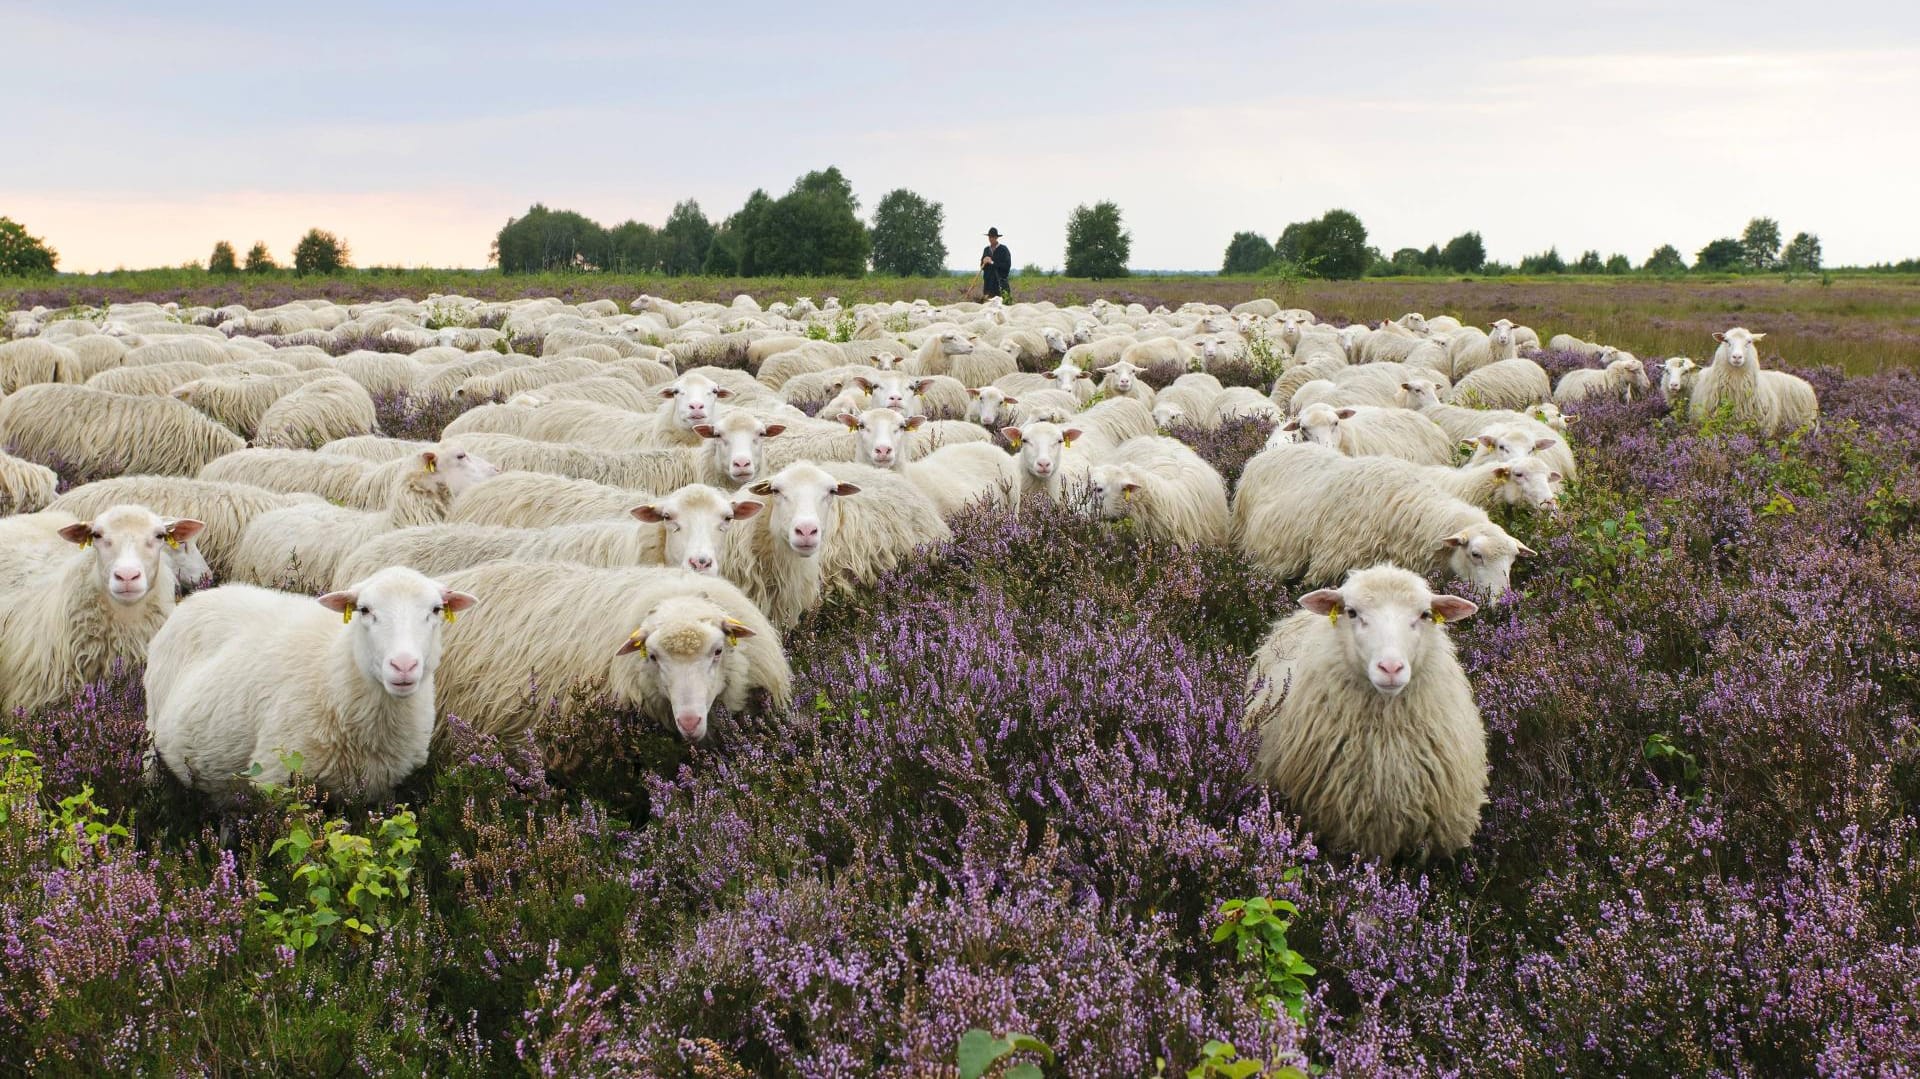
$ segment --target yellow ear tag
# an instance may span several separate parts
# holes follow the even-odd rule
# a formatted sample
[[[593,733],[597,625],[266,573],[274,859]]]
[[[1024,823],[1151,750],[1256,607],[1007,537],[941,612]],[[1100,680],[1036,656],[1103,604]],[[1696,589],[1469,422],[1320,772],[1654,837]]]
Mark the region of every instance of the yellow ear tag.
[[[350,607],[342,612],[342,620],[343,624],[350,624],[353,616],[353,610]]]
[[[82,540],[79,545],[80,549],[85,550],[91,547],[93,541],[91,537],[89,537]]]
[[[435,460],[429,459],[426,463],[426,471],[429,473],[433,473],[437,471],[437,464]]]
[[[1130,489],[1123,489],[1123,500],[1130,503],[1134,498],[1134,490]]]
[[[1020,448],[1021,444],[1021,439],[1018,437],[1012,437],[1010,440],[1011,447],[1016,450]]]
[[[165,542],[171,549],[179,550],[181,546],[180,540],[171,535],[165,536]]]
[[[443,617],[445,622],[450,625],[457,621],[457,614],[450,606],[443,609]]]
[[[1431,613],[1431,618],[1434,624],[1442,626],[1445,622],[1445,617],[1440,612],[1435,611]]]
[[[636,630],[630,637],[630,642],[634,647],[635,651],[643,660],[649,658],[642,631]]]
[[[1337,625],[1339,618],[1339,611],[1337,607],[1329,611],[1328,616],[1330,624]]]
[[[1063,447],[1070,450],[1074,441],[1070,438],[1063,438]]]

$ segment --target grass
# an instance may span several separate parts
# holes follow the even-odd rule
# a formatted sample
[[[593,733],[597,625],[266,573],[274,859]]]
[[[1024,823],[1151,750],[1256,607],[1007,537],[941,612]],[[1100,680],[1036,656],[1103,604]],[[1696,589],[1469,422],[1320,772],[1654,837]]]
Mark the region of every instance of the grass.
[[[1027,276],[1013,281],[1017,300],[1083,304],[1096,298],[1172,307],[1194,301],[1229,305],[1258,296],[1328,314],[1373,321],[1416,310],[1432,315],[1446,313],[1480,325],[1502,316],[1539,329],[1543,339],[1558,331],[1610,342],[1644,356],[1711,355],[1712,333],[1738,323],[1769,335],[1767,353],[1795,366],[1835,365],[1854,375],[1920,366],[1920,276],[1856,274],[1788,282],[1781,276],[1695,275],[1670,280],[1645,277],[1398,278],[1285,283],[1271,278],[1195,276],[1135,277],[1107,281]],[[727,301],[743,291],[764,302],[801,295],[837,295],[847,303],[925,298],[937,303],[963,299],[973,278],[725,278],[598,274],[502,275],[494,271],[426,270],[363,270],[328,278],[297,278],[288,273],[216,278],[198,270],[169,269],[35,279],[0,278],[0,309],[146,300],[259,307],[316,296],[346,303],[450,291],[485,299],[554,296],[573,302],[609,297],[624,304],[643,291],[675,300]]]

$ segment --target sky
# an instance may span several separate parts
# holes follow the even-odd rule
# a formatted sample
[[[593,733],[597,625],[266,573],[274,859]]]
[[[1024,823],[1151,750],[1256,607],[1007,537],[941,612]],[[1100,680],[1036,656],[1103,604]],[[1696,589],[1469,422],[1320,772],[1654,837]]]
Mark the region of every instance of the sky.
[[[973,266],[987,226],[1002,230],[1018,265],[1060,266],[1067,218],[1075,205],[1110,199],[1122,208],[1136,269],[1216,269],[1234,231],[1267,235],[1338,206],[1357,213],[1382,251],[1440,242],[1473,228],[1502,261],[1555,246],[1570,259],[1588,248],[1641,260],[1663,242],[1688,254],[1761,214],[1820,236],[1830,266],[1920,257],[1920,4],[1872,2],[1492,2],[1488,0],[1224,4],[899,4],[335,3],[313,12],[251,4],[0,3],[0,100],[12,105],[0,142],[0,211],[49,241],[71,272],[203,262],[215,241],[264,242],[283,261],[308,226],[346,237],[358,265],[483,266],[497,229],[536,201],[612,224],[631,218],[660,224],[675,201],[693,196],[718,221],[758,186],[778,195],[806,170],[838,165],[866,209],[900,186],[944,204],[949,266]]]

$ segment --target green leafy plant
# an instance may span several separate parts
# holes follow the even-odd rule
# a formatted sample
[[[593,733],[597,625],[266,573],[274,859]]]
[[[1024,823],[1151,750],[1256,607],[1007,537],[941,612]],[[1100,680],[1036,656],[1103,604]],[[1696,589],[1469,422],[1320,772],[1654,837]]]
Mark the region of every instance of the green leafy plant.
[[[982,1079],[996,1063],[1016,1052],[1027,1052],[1037,1055],[1050,1067],[1056,1063],[1054,1053],[1047,1044],[1029,1035],[1012,1033],[996,1036],[982,1029],[975,1028],[967,1031],[959,1040],[956,1060],[959,1079]],[[1011,1064],[1003,1073],[1003,1079],[1040,1079],[1044,1074],[1039,1066],[1028,1062]]]
[[[1264,1074],[1272,1079],[1307,1079],[1300,1069],[1289,1066],[1277,1066],[1270,1069],[1267,1063],[1257,1058],[1242,1058],[1232,1043],[1210,1039],[1203,1047],[1197,1064],[1185,1072],[1186,1079],[1249,1079],[1253,1076]],[[1164,1075],[1164,1061],[1156,1059],[1156,1076]]]
[[[1649,548],[1644,525],[1638,520],[1638,510],[1629,510],[1621,517],[1607,517],[1580,530],[1593,572],[1575,576],[1571,583],[1575,589],[1590,597],[1598,594],[1631,561],[1644,556]]]
[[[103,823],[108,811],[93,802],[94,788],[86,783],[80,792],[59,800],[54,821],[55,838],[53,850],[55,858],[64,866],[71,868],[79,863],[82,844],[98,844],[110,838],[130,839],[130,832],[123,825]]]
[[[291,808],[289,832],[273,843],[268,856],[285,860],[290,897],[286,900],[264,888],[257,894],[257,912],[267,933],[299,952],[330,941],[343,928],[363,939],[393,925],[401,903],[410,896],[415,857],[420,845],[417,822],[412,810],[402,810],[389,817],[369,820],[370,836],[353,834],[345,820],[328,820],[315,835],[302,815],[307,807],[296,802]]]
[[[1214,943],[1231,942],[1240,961],[1258,964],[1262,978],[1257,1001],[1270,1016],[1283,1009],[1297,1021],[1304,1017],[1307,978],[1318,971],[1290,946],[1286,935],[1299,909],[1290,901],[1256,897],[1226,901],[1219,911],[1222,921],[1211,936]],[[1283,880],[1297,880],[1300,871],[1294,867],[1283,876]]]
[[[1677,776],[1682,784],[1691,790],[1697,790],[1702,775],[1696,756],[1675,744],[1667,734],[1655,733],[1647,738],[1643,750],[1645,758],[1650,762],[1667,765]]]

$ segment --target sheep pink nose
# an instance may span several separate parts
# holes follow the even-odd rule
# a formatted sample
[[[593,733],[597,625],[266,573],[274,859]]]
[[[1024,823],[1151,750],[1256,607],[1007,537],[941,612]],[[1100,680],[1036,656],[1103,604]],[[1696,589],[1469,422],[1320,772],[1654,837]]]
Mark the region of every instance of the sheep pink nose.
[[[398,657],[389,659],[388,665],[400,679],[413,679],[420,668],[421,664],[419,659],[411,657]]]
[[[736,456],[732,458],[731,465],[733,469],[743,471],[752,469],[752,458],[743,456]]]
[[[806,540],[818,540],[820,529],[817,524],[794,524],[793,533],[797,539]]]
[[[676,715],[676,723],[683,735],[689,738],[697,737],[705,718],[696,714]]]
[[[1381,660],[1376,665],[1380,672],[1390,679],[1396,679],[1406,670],[1406,663],[1396,660]]]
[[[112,575],[115,581],[127,583],[138,583],[144,575],[143,569],[135,568],[115,568]]]
[[[1042,475],[1047,475],[1053,470],[1053,464],[1049,461],[1037,461],[1034,466],[1036,472]]]
[[[706,409],[705,403],[694,402],[688,404],[688,410],[691,415],[697,418],[704,416]]]
[[[708,555],[692,555],[687,559],[688,567],[694,571],[704,573],[710,571],[714,564],[714,559]]]
[[[892,447],[876,445],[873,449],[873,455],[876,460],[885,460],[890,459],[893,455],[894,451]]]

